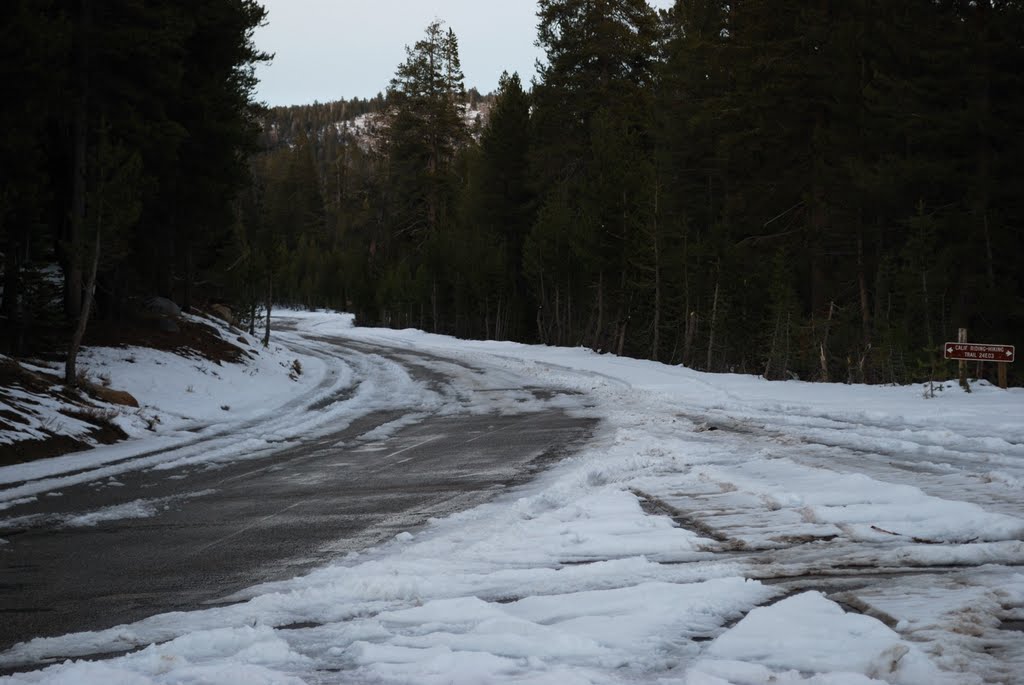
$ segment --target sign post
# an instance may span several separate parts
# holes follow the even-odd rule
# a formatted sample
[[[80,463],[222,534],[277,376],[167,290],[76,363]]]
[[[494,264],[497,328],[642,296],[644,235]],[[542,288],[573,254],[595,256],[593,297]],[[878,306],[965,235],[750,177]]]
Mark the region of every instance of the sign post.
[[[944,345],[944,359],[959,360],[960,378],[961,385],[966,385],[966,361],[993,362],[997,363],[999,387],[1006,389],[1007,385],[1007,364],[1014,362],[1015,358],[1015,347],[1011,345],[970,343],[966,342],[966,329],[960,329],[960,340],[956,342],[949,342]]]
[[[966,373],[966,359],[960,359],[958,364],[959,382],[962,388],[969,393],[970,389]],[[967,342],[967,328],[958,328],[958,343],[963,344]]]

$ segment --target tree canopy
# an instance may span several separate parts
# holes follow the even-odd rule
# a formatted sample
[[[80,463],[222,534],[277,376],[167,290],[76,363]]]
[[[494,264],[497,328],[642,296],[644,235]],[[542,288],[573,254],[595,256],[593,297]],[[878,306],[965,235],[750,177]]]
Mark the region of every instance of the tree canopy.
[[[4,73],[21,75],[0,110],[0,154],[5,346],[14,351],[45,329],[35,322],[52,281],[40,276],[48,258],[61,264],[64,324],[79,320],[95,255],[97,316],[116,317],[134,294],[170,295],[185,305],[214,297],[233,302],[251,325],[275,303],[344,308],[365,324],[409,326],[458,335],[588,347],[709,370],[848,382],[908,382],[941,371],[940,344],[965,326],[974,340],[1014,344],[1024,329],[1024,281],[1017,261],[1024,245],[1020,123],[1024,102],[1018,59],[1024,38],[1024,2],[987,0],[736,1],[678,0],[668,11],[656,11],[643,0],[539,0],[537,44],[543,53],[533,82],[505,73],[496,92],[483,96],[464,84],[457,36],[437,20],[407,50],[386,90],[374,98],[258,111],[252,107],[253,64],[265,58],[250,42],[264,11],[252,1],[190,2],[158,8],[128,0],[16,0],[4,5]]]
[[[1016,258],[1024,239],[1019,181],[1022,138],[1015,133],[1024,94],[1014,60],[1024,36],[1022,3],[917,0],[839,2],[678,0],[669,11],[654,11],[644,0],[540,0],[537,41],[544,54],[530,88],[516,74],[503,77],[498,92],[480,102],[481,129],[462,98],[461,78],[446,80],[446,62],[459,72],[454,34],[436,22],[408,52],[382,102],[376,135],[348,136],[320,169],[322,189],[339,177],[360,190],[359,200],[338,214],[345,233],[336,244],[347,306],[365,323],[419,327],[462,335],[582,346],[716,371],[738,371],[780,378],[900,383],[927,376],[940,364],[939,344],[966,326],[973,338],[1013,343],[1024,325],[1024,288]],[[323,291],[316,300],[337,302],[334,293]]]
[[[68,352],[67,381],[75,383],[74,355],[90,315],[113,320],[123,317],[133,301],[157,295],[174,298],[188,308],[202,290],[202,299],[228,296],[224,273],[232,256],[237,196],[249,179],[247,160],[260,135],[256,117],[254,64],[270,58],[253,47],[252,34],[266,13],[254,0],[191,0],[166,5],[124,0],[13,0],[3,5],[3,68],[13,89],[0,107],[4,136],[0,143],[4,177],[0,180],[0,249],[4,253],[3,347],[14,353],[64,346],[50,337],[74,330]],[[60,311],[52,310],[48,268],[56,261],[63,281]]]

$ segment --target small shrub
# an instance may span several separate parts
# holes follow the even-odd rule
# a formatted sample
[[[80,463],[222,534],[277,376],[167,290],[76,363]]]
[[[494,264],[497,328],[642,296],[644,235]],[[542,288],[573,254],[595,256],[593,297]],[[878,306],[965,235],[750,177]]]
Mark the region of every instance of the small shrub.
[[[141,409],[135,413],[146,425],[147,430],[152,431],[156,431],[156,426],[160,424],[161,422],[158,415],[154,414],[147,414]]]
[[[190,384],[186,387],[185,392],[188,393],[194,393],[194,386]]]
[[[230,406],[226,404],[225,405],[221,405],[220,408],[224,411],[230,411]]]
[[[56,433],[62,425],[62,423],[56,415],[49,415],[41,422],[40,429],[45,432],[52,433]]]
[[[301,376],[303,371],[301,363],[298,359],[294,359],[290,367],[289,373],[289,377],[293,380],[297,380]]]
[[[95,424],[102,423],[108,423],[118,416],[119,412],[113,409],[87,408],[80,412],[82,416],[87,422]]]

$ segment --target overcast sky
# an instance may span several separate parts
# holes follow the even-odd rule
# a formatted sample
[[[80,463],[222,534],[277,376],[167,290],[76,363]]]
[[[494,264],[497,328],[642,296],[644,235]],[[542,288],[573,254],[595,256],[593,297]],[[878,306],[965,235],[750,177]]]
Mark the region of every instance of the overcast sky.
[[[460,55],[467,88],[476,86],[483,94],[495,90],[501,71],[518,71],[525,85],[529,84],[540,51],[533,45],[536,35],[536,0],[260,0],[268,11],[267,25],[255,31],[256,47],[276,54],[272,65],[259,67],[257,98],[271,105],[305,104],[357,97],[367,98],[385,90],[398,65],[405,60],[404,48],[422,38],[427,24],[439,18],[454,30],[460,42]],[[653,0],[655,7],[668,7],[672,0]]]

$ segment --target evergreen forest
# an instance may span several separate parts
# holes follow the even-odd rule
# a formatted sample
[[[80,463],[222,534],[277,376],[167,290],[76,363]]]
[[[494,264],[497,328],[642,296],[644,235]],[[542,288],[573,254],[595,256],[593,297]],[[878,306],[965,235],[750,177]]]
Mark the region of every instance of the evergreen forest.
[[[177,300],[185,310],[226,289],[223,278],[236,254],[237,197],[249,184],[249,157],[258,151],[260,128],[254,101],[256,64],[269,58],[253,45],[252,34],[266,14],[255,0],[180,0],[171,4],[130,0],[8,0],[0,4],[0,65],[6,90],[0,108],[0,250],[3,254],[0,351],[15,355],[60,353],[66,357],[65,381],[77,385],[75,358],[90,320],[122,321],[140,309],[140,300],[156,295]]]
[[[39,317],[57,316],[74,346],[74,328],[91,318],[119,319],[133,297],[161,295],[188,307],[226,302],[254,331],[273,306],[331,307],[355,313],[358,324],[421,329],[458,336],[584,347],[705,370],[820,381],[903,383],[950,375],[954,365],[942,361],[942,344],[967,327],[972,342],[1024,342],[1024,68],[1024,1],[1010,0],[681,0],[664,12],[640,0],[537,0],[537,43],[543,52],[536,75],[503,74],[497,92],[482,95],[464,83],[457,35],[441,21],[431,22],[375,98],[264,109],[253,103],[255,64],[268,58],[253,47],[251,33],[265,15],[254,0],[185,0],[165,5],[131,0],[11,0],[3,4],[3,66],[10,92],[0,108],[0,251],[4,252],[3,345],[9,354],[45,343]],[[47,314],[47,272],[55,262],[64,278],[60,312]],[[1020,364],[1010,368],[1011,384],[1024,382]],[[992,379],[994,368],[971,368]]]

